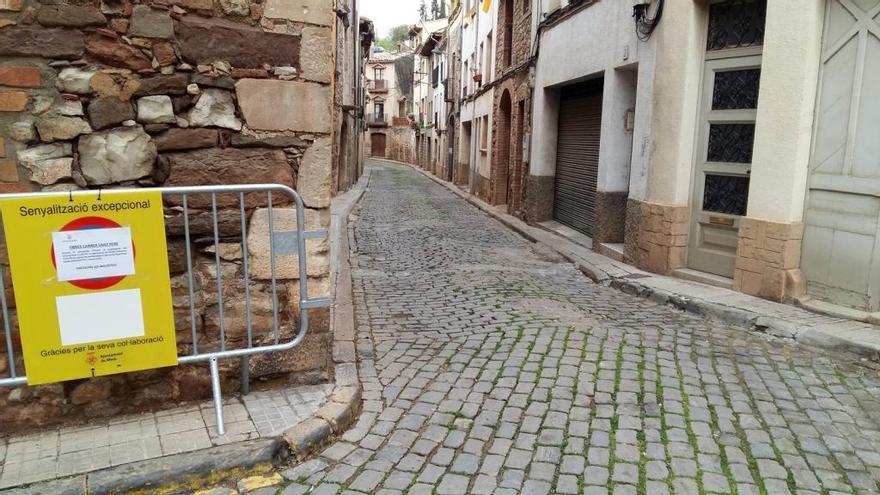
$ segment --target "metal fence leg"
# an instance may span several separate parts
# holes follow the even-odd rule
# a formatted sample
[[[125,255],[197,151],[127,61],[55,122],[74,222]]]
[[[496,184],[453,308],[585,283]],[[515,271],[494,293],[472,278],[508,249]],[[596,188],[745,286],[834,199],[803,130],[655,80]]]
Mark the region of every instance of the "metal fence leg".
[[[217,357],[212,357],[209,362],[210,366],[211,380],[213,392],[213,398],[216,416],[217,428],[218,435],[224,435],[225,431],[222,408],[222,400],[219,376],[218,361]]]
[[[243,356],[241,361],[241,365],[242,369],[241,372],[241,387],[240,391],[242,395],[248,395],[250,386],[249,373],[249,356]]]

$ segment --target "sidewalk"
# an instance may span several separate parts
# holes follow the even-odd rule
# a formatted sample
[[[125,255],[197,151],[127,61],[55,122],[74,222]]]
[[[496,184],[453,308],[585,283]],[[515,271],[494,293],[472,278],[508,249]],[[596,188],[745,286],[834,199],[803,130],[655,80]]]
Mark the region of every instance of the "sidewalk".
[[[37,433],[0,439],[0,491],[4,494],[38,494],[91,495],[130,492],[191,493],[206,484],[216,484],[226,479],[266,471],[292,456],[301,460],[339,436],[357,416],[361,402],[354,343],[354,323],[348,255],[347,218],[369,183],[369,170],[351,190],[334,198],[331,207],[331,290],[333,298],[330,319],[333,342],[334,383],[252,392],[248,396],[224,399],[225,435],[217,436],[213,404],[210,400],[163,411],[100,420],[84,426],[55,428]]]
[[[0,489],[76,475],[135,462],[206,449],[236,442],[277,437],[286,429],[312,416],[327,400],[333,388],[332,383],[267,391],[253,392],[247,396],[226,399],[223,407],[227,434],[217,436],[214,410],[212,401],[167,410],[102,420],[78,427],[62,427],[34,434],[0,439],[0,458],[3,462],[0,477]]]
[[[862,361],[880,363],[880,326],[817,314],[795,306],[777,303],[731,290],[682,279],[645,272],[631,265],[606,257],[553,232],[530,225],[507,213],[505,208],[490,205],[455,186],[411,165],[388,161],[392,163],[409,166],[427,176],[528,239],[556,252],[572,263],[583,273],[597,283],[610,286],[631,294],[674,306],[680,309],[751,330],[766,333],[775,337],[793,340],[807,346],[837,353],[856,354]]]

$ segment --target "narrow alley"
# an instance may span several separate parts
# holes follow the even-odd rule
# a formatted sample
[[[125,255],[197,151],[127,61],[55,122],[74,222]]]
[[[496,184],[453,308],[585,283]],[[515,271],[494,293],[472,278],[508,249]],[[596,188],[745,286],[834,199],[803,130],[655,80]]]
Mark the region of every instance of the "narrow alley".
[[[566,262],[523,239],[407,165],[373,161],[368,189],[350,224],[360,372],[364,390],[364,411],[353,428],[316,458],[284,473],[295,482],[282,493],[539,494],[665,494],[728,493],[749,494],[876,493],[880,488],[880,387],[875,372],[792,345],[712,322],[594,284]]]

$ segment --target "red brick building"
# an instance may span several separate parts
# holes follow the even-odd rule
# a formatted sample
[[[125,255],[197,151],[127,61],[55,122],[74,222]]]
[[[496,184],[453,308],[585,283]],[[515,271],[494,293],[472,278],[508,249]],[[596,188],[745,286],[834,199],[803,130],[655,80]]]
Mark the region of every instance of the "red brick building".
[[[493,114],[491,183],[491,203],[498,205],[506,204],[510,213],[522,216],[524,211],[525,183],[527,160],[524,154],[524,141],[530,132],[531,110],[531,90],[529,86],[529,72],[531,64],[532,12],[530,0],[500,0],[498,8],[496,45],[495,84]]]

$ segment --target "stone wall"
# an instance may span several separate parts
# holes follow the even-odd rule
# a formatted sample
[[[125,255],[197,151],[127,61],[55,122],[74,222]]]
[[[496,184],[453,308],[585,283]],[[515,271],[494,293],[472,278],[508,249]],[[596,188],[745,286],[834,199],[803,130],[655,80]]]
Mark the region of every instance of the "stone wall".
[[[307,228],[328,228],[330,199],[337,186],[332,158],[341,154],[333,132],[339,118],[334,109],[334,23],[338,21],[330,0],[2,0],[0,8],[0,192],[274,182],[296,187],[307,204]],[[207,366],[183,367],[33,388],[0,390],[0,424],[9,429],[156,407],[166,402],[200,399],[210,396]],[[197,338],[201,349],[216,347],[219,322],[213,247],[202,239],[211,238],[210,204],[193,198],[190,220],[193,241]],[[326,379],[330,368],[327,312],[314,312],[312,333],[295,352],[252,359],[250,367],[255,379],[279,377],[307,381]],[[264,201],[254,197],[247,200],[248,233],[255,326],[261,337],[271,324],[267,213]],[[166,218],[181,355],[191,349],[182,220],[179,204],[166,203]],[[222,275],[226,281],[240,281],[242,272],[240,225],[235,201],[220,202]],[[283,323],[289,327],[299,316],[293,303],[298,297],[294,259],[278,260]],[[244,337],[243,287],[228,285],[223,302],[230,348]],[[328,243],[309,242],[309,274],[315,295],[328,293]],[[223,363],[223,384],[230,393],[236,386],[241,364],[231,361]],[[276,231],[293,227],[293,209],[276,209]],[[8,369],[3,343],[0,372]],[[343,182],[354,180],[347,171]]]
[[[806,293],[806,281],[800,266],[804,227],[802,223],[791,224],[765,221],[747,217],[742,219],[740,227],[734,281],[734,288],[748,294],[782,302],[792,302],[796,298]]]
[[[414,164],[415,162],[415,137],[413,128],[407,124],[403,126],[393,126],[387,129],[386,136],[386,158],[400,162]]]
[[[630,199],[627,205],[627,219],[625,223],[625,260],[634,264],[640,268],[655,273],[668,274],[675,270],[686,266],[687,246],[690,213],[688,206],[672,206],[638,201]]]
[[[596,221],[593,232],[592,239],[594,247],[597,251],[602,243],[623,243],[625,236],[626,213],[628,192],[596,191],[595,215]]]

